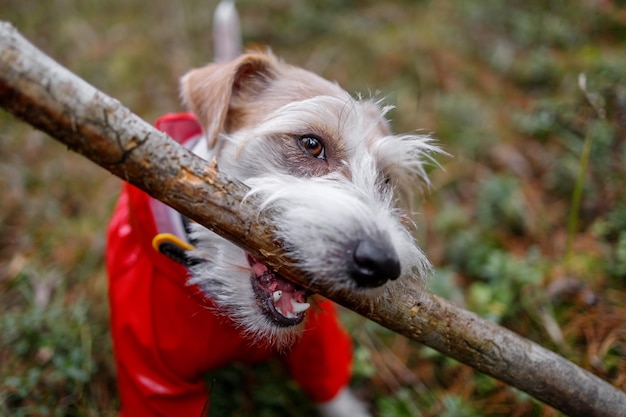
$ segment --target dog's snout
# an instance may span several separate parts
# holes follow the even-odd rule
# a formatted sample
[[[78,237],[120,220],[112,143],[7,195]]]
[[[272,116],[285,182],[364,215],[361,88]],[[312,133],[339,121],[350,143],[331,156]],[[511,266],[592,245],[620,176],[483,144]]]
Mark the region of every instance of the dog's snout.
[[[356,243],[351,261],[353,265],[350,272],[352,279],[361,287],[368,287],[372,288],[381,286],[389,280],[395,280],[400,276],[401,270],[400,261],[394,248],[385,242],[368,238],[359,241]]]

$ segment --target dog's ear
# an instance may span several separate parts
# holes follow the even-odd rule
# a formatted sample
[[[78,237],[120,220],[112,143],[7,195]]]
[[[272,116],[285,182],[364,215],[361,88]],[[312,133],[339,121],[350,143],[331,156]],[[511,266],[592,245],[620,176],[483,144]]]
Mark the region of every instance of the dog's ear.
[[[238,98],[251,96],[263,89],[274,74],[277,65],[276,58],[270,53],[252,52],[243,55],[231,62],[210,64],[202,68],[192,70],[181,79],[181,92],[184,103],[199,119],[205,131],[209,148],[213,148],[216,144],[220,133],[224,130],[228,130],[230,123],[229,118],[232,105]]]

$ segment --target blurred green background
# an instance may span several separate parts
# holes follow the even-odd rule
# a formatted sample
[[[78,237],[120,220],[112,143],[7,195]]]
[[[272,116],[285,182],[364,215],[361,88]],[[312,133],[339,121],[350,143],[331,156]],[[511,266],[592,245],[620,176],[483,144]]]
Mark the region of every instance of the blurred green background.
[[[418,237],[437,269],[428,282],[432,290],[557,352],[618,387],[626,390],[626,25],[626,2],[609,0],[547,1],[443,0],[436,1],[244,0],[238,2],[246,46],[269,45],[280,57],[338,82],[349,92],[379,93],[397,107],[391,114],[394,130],[432,133],[453,157],[441,159],[442,169],[432,170],[433,189],[420,200],[415,218],[419,226]],[[118,405],[109,333],[105,273],[103,267],[104,233],[121,181],[31,128],[0,111],[0,416],[113,416]],[[0,0],[0,20],[7,20],[46,53],[150,122],[163,113],[180,110],[176,81],[188,69],[211,61],[211,18],[216,1],[116,0]],[[354,387],[379,416],[556,416],[560,414],[520,392],[346,311],[342,313],[356,343]],[[313,416],[309,406],[276,363],[250,369],[232,366],[207,377],[213,386],[212,416]],[[580,205],[572,195],[581,192]]]

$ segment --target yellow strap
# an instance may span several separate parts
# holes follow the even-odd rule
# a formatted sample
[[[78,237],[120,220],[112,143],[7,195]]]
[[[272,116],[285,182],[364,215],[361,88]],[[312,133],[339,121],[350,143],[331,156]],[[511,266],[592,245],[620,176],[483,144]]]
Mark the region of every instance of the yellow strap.
[[[189,243],[185,242],[176,236],[170,233],[160,233],[155,236],[152,241],[152,245],[155,250],[159,251],[160,246],[164,243],[171,243],[185,250],[194,250],[195,248],[191,245]]]

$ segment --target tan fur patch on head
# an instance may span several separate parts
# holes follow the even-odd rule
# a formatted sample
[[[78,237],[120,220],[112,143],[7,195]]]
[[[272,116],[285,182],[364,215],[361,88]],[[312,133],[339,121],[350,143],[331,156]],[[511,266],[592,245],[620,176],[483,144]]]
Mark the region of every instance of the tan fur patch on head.
[[[220,132],[228,133],[259,124],[268,114],[289,103],[323,95],[350,98],[348,94],[338,86],[310,72],[287,64],[278,59],[270,52],[248,52],[232,62],[210,64],[202,68],[192,70],[181,79],[181,92],[183,100],[190,110],[197,115],[204,128],[210,148],[216,147]]]
[[[196,114],[205,129],[205,133],[210,147],[215,146],[220,132],[233,122],[228,120],[231,103],[239,96],[250,96],[262,90],[277,66],[277,60],[273,55],[264,53],[248,53],[231,62],[210,64],[204,67],[190,71],[181,79],[181,93],[184,102],[192,112]]]

